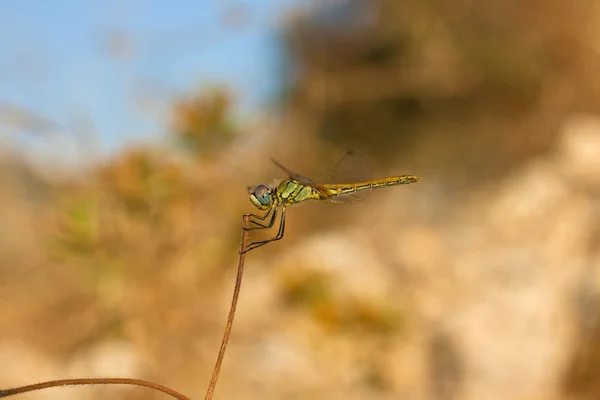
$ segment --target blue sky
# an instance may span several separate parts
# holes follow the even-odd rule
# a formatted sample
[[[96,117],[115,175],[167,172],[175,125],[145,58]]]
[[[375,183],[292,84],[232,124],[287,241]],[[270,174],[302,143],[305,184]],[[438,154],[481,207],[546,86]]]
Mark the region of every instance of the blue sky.
[[[261,110],[276,93],[280,77],[281,54],[278,39],[278,24],[283,13],[298,6],[299,0],[252,0],[240,1],[206,0],[172,1],[112,0],[106,1],[78,0],[45,1],[39,0],[0,0],[0,101],[23,108],[62,124],[69,125],[73,119],[83,116],[91,121],[106,150],[113,150],[126,143],[162,133],[165,117],[140,106],[140,98],[153,98],[160,104],[166,104],[178,94],[190,93],[209,84],[225,84],[236,90],[240,115],[247,115]],[[223,21],[227,11],[242,10],[246,18],[239,26],[226,26]],[[126,37],[124,51],[110,52],[107,45],[111,38]]]

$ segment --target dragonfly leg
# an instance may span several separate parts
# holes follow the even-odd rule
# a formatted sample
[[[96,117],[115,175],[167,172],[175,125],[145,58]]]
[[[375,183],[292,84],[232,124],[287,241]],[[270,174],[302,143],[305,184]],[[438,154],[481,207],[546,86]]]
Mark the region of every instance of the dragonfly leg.
[[[248,227],[244,227],[243,229],[248,230],[267,229],[272,227],[276,218],[277,214],[277,209],[274,207],[266,214],[264,220],[271,212],[271,210],[274,210],[268,223],[267,224],[263,224],[253,220],[248,221],[252,223],[253,223],[257,226]]]
[[[250,243],[245,250],[240,253],[244,253],[262,246],[268,243],[282,239],[284,235],[285,227],[285,208],[282,208],[280,223],[278,232],[276,236],[270,239],[265,240],[256,242]]]
[[[264,215],[260,215],[252,214],[253,213],[244,214],[244,217],[252,217],[260,220],[263,221],[274,211],[276,207],[271,207]],[[250,228],[243,226],[244,231],[245,230],[249,230],[266,228],[267,226],[253,220],[248,221],[254,224],[259,226]],[[273,219],[273,215],[271,218]],[[272,226],[272,224],[268,227]]]
[[[244,214],[244,216],[247,216],[256,218],[261,220],[265,220],[268,217],[275,207],[271,207],[267,212],[267,213],[261,216],[262,215],[251,214],[253,213]]]

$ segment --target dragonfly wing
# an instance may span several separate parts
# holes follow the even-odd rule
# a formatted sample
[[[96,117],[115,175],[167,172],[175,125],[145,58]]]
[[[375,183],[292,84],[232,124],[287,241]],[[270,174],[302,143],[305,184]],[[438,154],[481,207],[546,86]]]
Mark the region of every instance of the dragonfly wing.
[[[336,194],[336,191],[332,189],[329,185],[323,184],[315,184],[313,187],[319,192],[320,192],[323,199],[329,202],[336,203],[340,204],[353,202],[362,200],[367,197],[369,190],[356,192],[340,194]]]
[[[314,181],[317,183],[326,183],[336,179],[333,177],[338,177],[338,181],[340,176],[347,175],[348,170],[356,167],[356,152],[353,150],[347,150],[338,158],[335,164],[331,170],[326,174],[320,176]],[[348,181],[348,176],[344,176],[341,180]]]
[[[332,203],[343,204],[350,203],[358,201],[365,199],[368,195],[370,191],[360,191],[362,192],[351,193],[336,195],[328,196],[325,200]]]
[[[364,199],[369,195],[369,191],[363,191],[349,194],[345,194],[334,197],[331,201],[338,203],[346,203],[359,201]]]
[[[299,182],[304,185],[309,186],[314,186],[314,182],[308,178],[305,177],[301,175],[297,174],[290,170],[285,167],[277,161],[275,159],[271,158],[271,160],[274,164],[285,172],[288,176],[289,177]]]
[[[350,149],[343,152],[329,173],[321,176],[315,180],[316,186],[331,183],[351,183],[365,181],[373,178],[373,163],[370,157],[362,151],[354,149]],[[363,200],[369,195],[370,191],[361,191],[359,192],[330,196],[327,200],[334,203],[348,203]]]

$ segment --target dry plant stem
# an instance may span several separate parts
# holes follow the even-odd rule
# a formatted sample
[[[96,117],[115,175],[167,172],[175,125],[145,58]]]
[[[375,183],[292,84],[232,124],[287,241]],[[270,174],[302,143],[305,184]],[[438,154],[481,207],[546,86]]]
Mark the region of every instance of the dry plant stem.
[[[206,393],[205,400],[211,400],[213,396],[223,360],[225,352],[229,339],[239,296],[243,273],[248,235],[248,231],[246,229],[242,229],[242,238],[236,278],[234,290],[229,313],[221,345],[213,372],[213,374]],[[250,216],[244,215],[242,222],[242,227],[248,226]]]
[[[191,399],[165,386],[152,382],[142,380],[127,378],[83,378],[79,379],[69,379],[49,381],[10,389],[0,390],[0,398],[3,398],[33,391],[55,387],[64,386],[90,385],[99,384],[116,384],[140,386],[150,388],[164,393],[177,399],[184,400],[191,400]]]

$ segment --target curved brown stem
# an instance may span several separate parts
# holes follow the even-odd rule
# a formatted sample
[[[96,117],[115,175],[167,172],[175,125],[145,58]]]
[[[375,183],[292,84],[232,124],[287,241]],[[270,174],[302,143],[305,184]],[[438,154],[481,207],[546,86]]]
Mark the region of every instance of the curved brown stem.
[[[81,378],[79,379],[70,379],[56,380],[39,383],[15,388],[0,390],[0,398],[3,398],[33,391],[55,387],[64,386],[90,385],[99,384],[116,384],[140,386],[150,388],[161,392],[180,400],[192,400],[174,390],[162,385],[152,382],[143,380],[128,378]]]
[[[211,400],[213,396],[223,360],[225,352],[229,339],[233,323],[238,300],[240,291],[243,274],[247,242],[248,238],[248,230],[243,228],[248,227],[249,220],[249,216],[244,214],[242,221],[242,236],[240,252],[238,263],[236,280],[229,313],[221,345],[213,372],[213,374],[206,393],[205,400]]]

